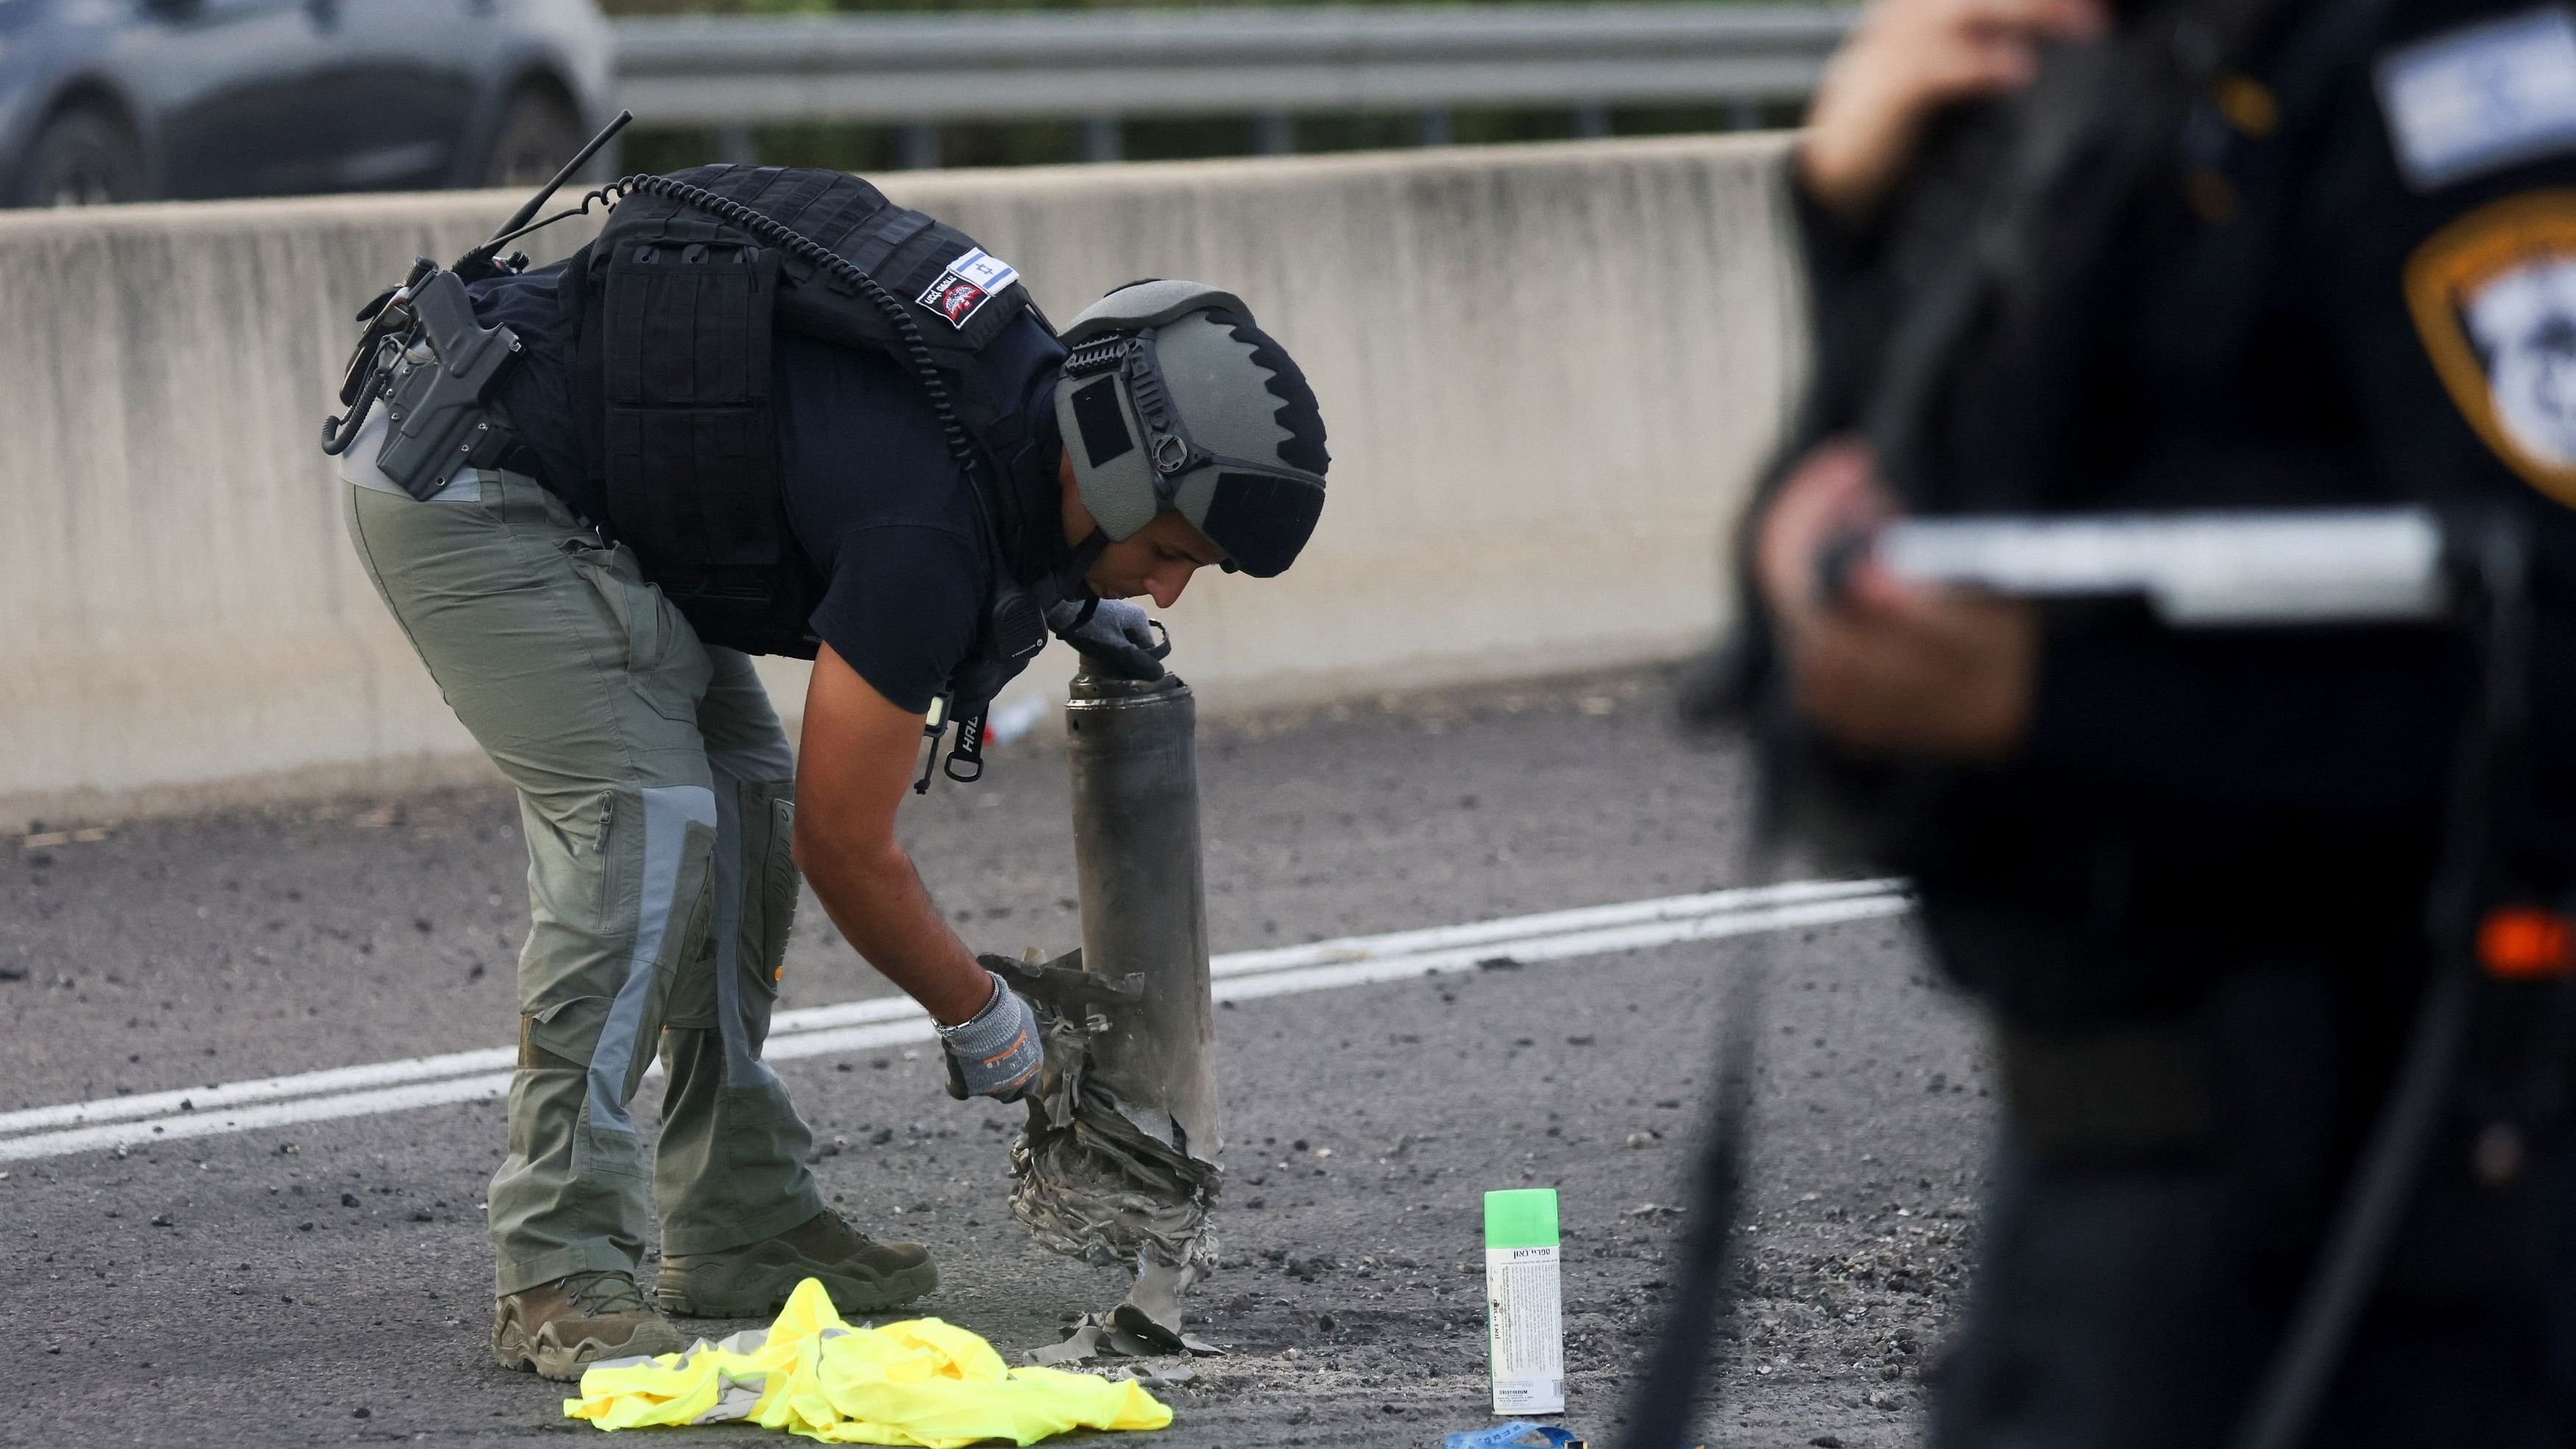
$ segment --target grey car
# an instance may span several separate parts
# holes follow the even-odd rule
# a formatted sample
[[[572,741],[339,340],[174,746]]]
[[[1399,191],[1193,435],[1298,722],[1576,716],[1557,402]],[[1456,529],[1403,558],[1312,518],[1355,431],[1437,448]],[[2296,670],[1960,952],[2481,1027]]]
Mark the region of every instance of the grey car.
[[[591,0],[0,0],[0,203],[18,206],[534,183],[551,174],[602,121],[611,79],[613,36]]]

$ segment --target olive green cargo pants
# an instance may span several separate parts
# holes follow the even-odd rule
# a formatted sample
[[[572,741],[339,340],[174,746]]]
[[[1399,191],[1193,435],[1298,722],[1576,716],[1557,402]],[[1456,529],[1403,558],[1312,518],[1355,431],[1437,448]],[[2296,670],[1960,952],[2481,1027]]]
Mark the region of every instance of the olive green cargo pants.
[[[471,473],[426,503],[403,494],[374,470],[375,439],[363,436],[345,461],[348,530],[367,571],[457,715],[519,792],[533,921],[519,965],[520,1056],[508,1103],[509,1152],[489,1186],[489,1222],[501,1295],[585,1270],[633,1270],[645,1246],[645,1152],[629,1110],[657,1040],[668,1079],[651,1185],[667,1254],[715,1252],[779,1234],[825,1209],[804,1161],[811,1137],[761,1056],[800,880],[790,857],[793,756],[747,656],[706,646],[622,547],[610,549],[554,496],[519,474]]]

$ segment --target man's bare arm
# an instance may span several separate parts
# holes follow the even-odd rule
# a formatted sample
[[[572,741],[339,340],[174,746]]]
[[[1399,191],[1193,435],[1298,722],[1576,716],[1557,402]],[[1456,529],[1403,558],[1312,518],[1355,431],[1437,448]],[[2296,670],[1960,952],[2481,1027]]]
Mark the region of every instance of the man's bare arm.
[[[991,1001],[992,979],[948,925],[894,835],[894,820],[913,773],[925,718],[886,699],[826,645],[815,662],[802,726],[793,850],[795,860],[839,931],[871,964],[944,1024],[965,1022]]]

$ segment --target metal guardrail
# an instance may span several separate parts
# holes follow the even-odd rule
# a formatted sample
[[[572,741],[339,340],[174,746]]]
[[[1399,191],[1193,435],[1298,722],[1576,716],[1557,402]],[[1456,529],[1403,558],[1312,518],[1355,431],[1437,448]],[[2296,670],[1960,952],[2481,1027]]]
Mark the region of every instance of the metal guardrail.
[[[1857,6],[1674,4],[1159,10],[807,17],[641,18],[617,22],[619,100],[652,123],[714,126],[739,151],[754,123],[828,120],[907,126],[908,148],[942,122],[1068,117],[1087,121],[1086,150],[1098,160],[1115,156],[1117,121],[1132,117],[1254,115],[1261,150],[1289,150],[1288,117],[1298,113],[1393,111],[1421,114],[1425,141],[1443,140],[1452,108],[1570,108],[1580,133],[1606,134],[1609,106],[1715,102],[1750,108],[1807,97]]]

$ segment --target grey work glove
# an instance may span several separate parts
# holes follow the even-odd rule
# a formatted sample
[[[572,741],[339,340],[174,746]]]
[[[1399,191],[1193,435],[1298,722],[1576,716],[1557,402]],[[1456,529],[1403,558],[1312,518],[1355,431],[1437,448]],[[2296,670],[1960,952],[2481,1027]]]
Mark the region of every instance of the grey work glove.
[[[994,995],[977,1015],[962,1024],[938,1027],[948,1068],[948,1092],[959,1101],[976,1094],[1014,1102],[1036,1081],[1043,1062],[1043,1043],[1040,1025],[1031,1005],[987,968]]]
[[[1157,634],[1142,606],[1122,600],[1100,599],[1089,618],[1076,625],[1086,601],[1067,601],[1045,611],[1048,627],[1104,671],[1117,677],[1145,683],[1163,678],[1165,671],[1161,661],[1169,652],[1169,640]]]

